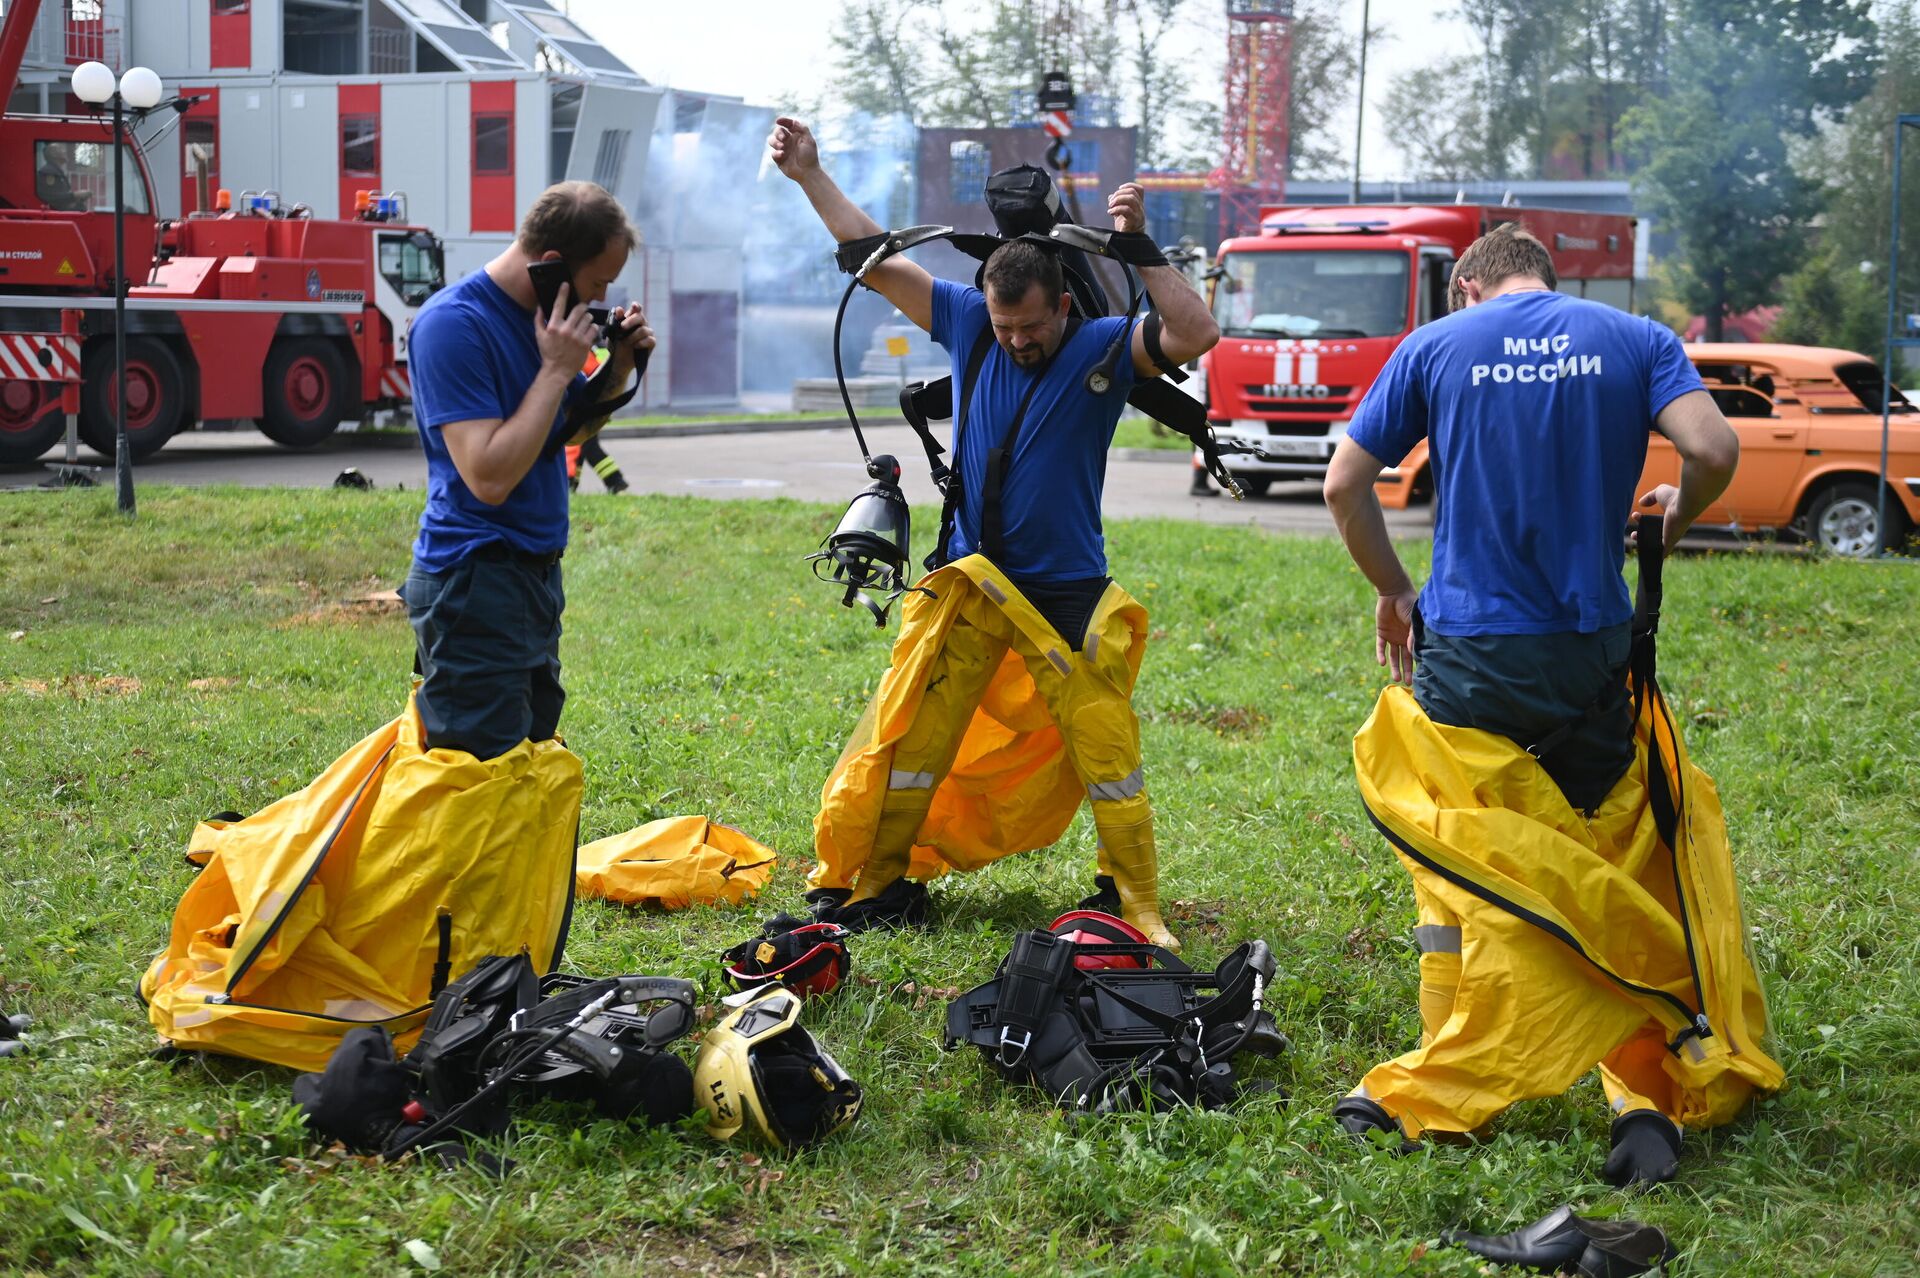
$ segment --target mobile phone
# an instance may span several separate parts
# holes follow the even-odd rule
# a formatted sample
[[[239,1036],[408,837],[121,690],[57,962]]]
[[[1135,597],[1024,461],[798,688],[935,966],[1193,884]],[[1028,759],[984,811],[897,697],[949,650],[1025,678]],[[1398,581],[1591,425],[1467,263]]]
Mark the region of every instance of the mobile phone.
[[[545,316],[549,324],[557,321],[553,313],[562,285],[572,285],[571,272],[564,262],[559,260],[544,260],[530,263],[527,269],[536,294],[536,309]],[[589,306],[588,316],[600,330],[597,342],[605,342],[611,336],[608,332],[610,313],[609,309]],[[582,299],[570,292],[568,303],[569,310],[580,304]]]
[[[571,271],[562,260],[543,260],[528,264],[528,275],[535,291],[537,311],[545,316],[548,323],[554,323],[558,318],[553,313],[562,285],[571,285]],[[580,299],[570,296],[570,305],[577,305]]]

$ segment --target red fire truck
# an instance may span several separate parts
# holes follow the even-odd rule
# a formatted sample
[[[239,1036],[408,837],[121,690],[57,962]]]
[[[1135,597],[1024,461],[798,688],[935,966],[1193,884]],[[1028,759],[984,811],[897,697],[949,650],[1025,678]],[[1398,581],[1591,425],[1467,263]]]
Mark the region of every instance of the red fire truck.
[[[271,438],[293,448],[316,445],[344,419],[407,402],[406,335],[411,316],[444,281],[442,245],[428,230],[406,224],[402,197],[371,194],[357,220],[316,219],[305,206],[282,207],[276,194],[245,192],[216,211],[174,220],[157,218],[153,183],[138,148],[124,143],[128,438],[134,457],[146,456],[190,423],[249,419]],[[0,463],[33,461],[63,437],[67,411],[77,411],[79,436],[94,450],[112,455],[115,410],[113,139],[97,118],[6,114],[0,121]],[[10,100],[40,0],[8,3],[0,30],[0,100]]]
[[[1475,239],[1504,222],[1519,221],[1553,253],[1561,290],[1628,310],[1633,300],[1634,220],[1629,216],[1502,206],[1361,206],[1269,206],[1263,209],[1260,234],[1224,241],[1213,272],[1213,308],[1223,336],[1204,361],[1209,412],[1219,438],[1247,444],[1255,452],[1227,456],[1228,467],[1248,492],[1259,496],[1275,479],[1321,477],[1357,406],[1399,342],[1416,327],[1446,314],[1446,286],[1454,259]]]

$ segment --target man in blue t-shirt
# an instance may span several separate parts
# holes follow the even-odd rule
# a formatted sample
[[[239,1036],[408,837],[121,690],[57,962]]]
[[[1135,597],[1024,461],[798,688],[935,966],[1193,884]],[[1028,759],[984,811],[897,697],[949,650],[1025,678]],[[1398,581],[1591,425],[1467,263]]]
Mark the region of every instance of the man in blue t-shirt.
[[[1660,485],[1639,498],[1639,509],[1662,514],[1669,547],[1731,481],[1739,445],[1673,334],[1648,320],[1557,293],[1552,260],[1541,242],[1509,223],[1473,243],[1455,265],[1451,290],[1455,313],[1414,333],[1398,348],[1365,398],[1330,464],[1324,493],[1350,553],[1377,590],[1375,658],[1411,690],[1429,723],[1498,733],[1526,749],[1589,822],[1634,763],[1636,749],[1627,682],[1632,606],[1622,574],[1627,524],[1651,429],[1669,437],[1683,461],[1679,486]],[[1565,986],[1543,972],[1537,988],[1515,978],[1502,905],[1451,873],[1433,870],[1431,881],[1465,889],[1455,901],[1420,888],[1429,866],[1396,841],[1414,874],[1419,909],[1421,1049],[1373,1070],[1333,1111],[1348,1132],[1454,1132],[1465,1107],[1550,1093],[1591,1066],[1554,1057],[1551,1026],[1577,1021],[1582,1011],[1565,1005]],[[1436,486],[1432,575],[1418,598],[1388,536],[1373,481],[1423,437],[1428,440]],[[1617,1108],[1604,1175],[1617,1184],[1664,1181],[1676,1173],[1680,1131],[1673,1119],[1607,1076]],[[1528,831],[1560,828],[1573,814],[1512,808],[1500,874],[1526,884],[1544,841]],[[1414,774],[1364,776],[1380,788],[1421,786],[1421,760],[1394,765]],[[1556,865],[1541,868],[1540,891],[1563,889]],[[1435,769],[1468,767],[1450,755],[1430,761]],[[1486,794],[1503,793],[1500,777],[1486,776]]]
[[[1351,555],[1377,590],[1376,655],[1436,723],[1483,728],[1531,746],[1570,722],[1582,722],[1541,760],[1575,807],[1591,811],[1625,772],[1633,752],[1624,680],[1632,605],[1622,574],[1626,528],[1651,429],[1669,437],[1684,462],[1678,488],[1664,484],[1640,498],[1640,508],[1664,513],[1669,547],[1728,485],[1738,458],[1738,443],[1673,334],[1650,320],[1558,293],[1551,259],[1542,243],[1508,223],[1472,244],[1454,267],[1455,313],[1414,332],[1398,347],[1360,406],[1329,467],[1324,493]],[[1423,438],[1428,439],[1434,478],[1434,544],[1431,576],[1417,596],[1388,536],[1373,481]]]
[[[623,269],[638,238],[618,200],[591,182],[566,182],[547,189],[529,210],[512,245],[481,269],[431,297],[414,321],[408,339],[415,419],[428,463],[428,493],[403,594],[416,633],[421,685],[416,700],[429,748],[449,746],[491,759],[523,741],[553,737],[564,700],[558,650],[564,599],[559,561],[567,541],[569,490],[563,444],[588,439],[604,425],[604,416],[568,431],[569,412],[587,387],[581,372],[599,334],[586,304],[600,301]],[[655,339],[638,305],[611,311],[610,384],[624,387],[634,368],[636,351],[652,349]],[[529,264],[560,260],[570,269],[550,319],[538,312]]]
[[[1075,317],[1056,252],[1023,239],[1003,244],[984,263],[983,290],[939,280],[901,255],[869,271],[864,281],[948,350],[955,388],[954,469],[962,495],[950,537],[936,558],[947,563],[981,555],[1009,580],[1073,652],[1078,650],[1109,586],[1101,515],[1106,453],[1135,378],[1186,362],[1211,348],[1219,334],[1207,304],[1144,236],[1143,189],[1129,182],[1107,201],[1118,247],[1141,250],[1139,273],[1158,319],[1130,326],[1124,317]],[[1006,634],[961,621],[946,633],[909,733],[913,766],[898,756],[882,814],[849,904],[857,906],[902,886],[915,834],[1009,643]],[[1113,776],[1083,776],[1102,837],[1102,871],[1116,883],[1105,898],[1157,942],[1172,942],[1159,919],[1150,816],[1138,767]],[[806,195],[827,229],[843,244],[883,230],[846,197],[821,167],[815,142],[805,124],[782,116],[768,140],[774,162]],[[1104,392],[1090,391],[1087,377],[1111,352],[1118,363]],[[1094,715],[1124,735],[1130,707],[1106,706]],[[1160,350],[1151,355],[1149,324],[1157,324]],[[1055,711],[1062,735],[1079,732]],[[1124,832],[1115,806],[1127,804]],[[968,366],[978,369],[968,396]]]

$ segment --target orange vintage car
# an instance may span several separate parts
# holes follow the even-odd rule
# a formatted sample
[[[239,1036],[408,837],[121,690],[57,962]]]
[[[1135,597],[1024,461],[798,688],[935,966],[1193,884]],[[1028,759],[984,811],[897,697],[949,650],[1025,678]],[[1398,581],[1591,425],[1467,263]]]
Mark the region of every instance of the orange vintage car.
[[[1920,412],[1895,388],[1889,438],[1887,528],[1878,527],[1882,374],[1876,362],[1863,355],[1839,349],[1762,343],[1691,344],[1684,348],[1743,445],[1738,471],[1724,495],[1704,512],[1697,526],[1746,533],[1788,531],[1838,555],[1865,556],[1903,544],[1920,519]],[[1432,495],[1424,440],[1396,467],[1383,472],[1375,488],[1384,505],[1400,509]],[[1652,435],[1637,495],[1658,483],[1678,483],[1679,460],[1671,444],[1656,433]]]

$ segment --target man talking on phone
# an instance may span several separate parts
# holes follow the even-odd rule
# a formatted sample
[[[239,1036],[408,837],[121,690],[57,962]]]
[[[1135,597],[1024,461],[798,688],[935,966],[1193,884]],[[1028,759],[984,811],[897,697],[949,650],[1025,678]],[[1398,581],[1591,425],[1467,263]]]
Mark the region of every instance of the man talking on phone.
[[[560,562],[567,540],[569,490],[564,445],[589,439],[606,423],[580,372],[602,331],[588,304],[601,302],[639,240],[620,202],[596,184],[572,180],[549,187],[526,213],[514,241],[485,267],[433,295],[413,322],[409,344],[415,418],[428,462],[428,494],[403,595],[416,636],[420,686],[416,700],[428,748],[458,748],[485,760],[554,735],[564,700],[558,651],[564,601]],[[612,309],[606,333],[614,389],[631,381],[637,353],[651,351],[656,341],[639,305]],[[537,293],[536,275],[559,275],[564,270],[549,312]]]

